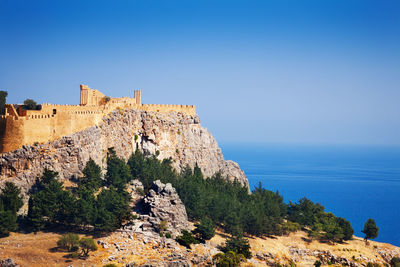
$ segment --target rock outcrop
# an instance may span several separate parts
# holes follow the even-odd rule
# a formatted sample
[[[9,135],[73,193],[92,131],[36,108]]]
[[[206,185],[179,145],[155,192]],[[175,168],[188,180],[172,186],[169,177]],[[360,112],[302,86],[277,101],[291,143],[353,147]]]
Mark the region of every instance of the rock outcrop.
[[[164,184],[158,180],[153,182],[152,187],[144,198],[140,208],[146,213],[148,214],[148,220],[151,224],[153,228],[159,231],[170,232],[174,238],[175,237],[180,234],[181,230],[185,229],[189,229],[189,224],[185,206],[180,199],[175,189],[170,183]]]
[[[42,174],[44,168],[49,168],[58,172],[61,179],[69,179],[75,177],[79,177],[87,161],[91,158],[104,169],[106,156],[108,148],[114,147],[117,155],[126,159],[138,148],[146,154],[159,154],[158,159],[173,158],[173,167],[180,171],[187,165],[193,168],[197,163],[207,178],[219,171],[230,180],[236,179],[244,185],[248,186],[248,181],[243,171],[239,168],[238,164],[231,161],[225,161],[222,153],[216,141],[209,131],[201,126],[199,117],[175,112],[168,113],[150,112],[134,110],[117,110],[105,117],[99,125],[45,144],[40,144],[33,146],[25,146],[20,149],[0,155],[0,185],[6,181],[13,181],[26,192],[34,182],[36,178]]]
[[[8,259],[2,260],[0,260],[0,267],[19,267],[19,265],[15,263],[14,263],[13,259],[9,258]]]
[[[131,195],[132,199],[136,200],[136,204],[133,208],[132,212],[136,219],[125,225],[122,230],[134,233],[141,233],[157,237],[168,233],[174,238],[181,234],[181,230],[190,228],[185,206],[180,199],[175,189],[170,183],[164,184],[158,180],[154,181],[150,190],[145,196],[141,196],[132,188],[144,188],[138,180],[134,180],[128,187],[128,191],[132,191]]]

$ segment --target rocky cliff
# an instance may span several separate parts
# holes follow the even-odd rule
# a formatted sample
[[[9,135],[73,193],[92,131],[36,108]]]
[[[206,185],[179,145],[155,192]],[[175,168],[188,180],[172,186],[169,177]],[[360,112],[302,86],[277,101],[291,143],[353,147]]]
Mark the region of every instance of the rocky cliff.
[[[40,144],[33,146],[25,146],[20,149],[0,155],[0,185],[7,181],[12,181],[18,185],[26,192],[34,182],[36,177],[40,176],[45,167],[59,172],[61,179],[69,179],[79,177],[87,161],[91,158],[104,169],[106,164],[106,157],[108,148],[113,147],[118,155],[126,160],[137,148],[147,154],[159,154],[158,158],[162,159],[172,157],[174,166],[179,172],[187,165],[193,168],[196,162],[206,176],[210,176],[219,171],[230,180],[236,179],[244,185],[248,186],[248,181],[244,173],[235,162],[225,160],[221,151],[216,141],[209,131],[201,126],[199,117],[176,112],[166,113],[150,112],[134,110],[116,110],[103,118],[100,124],[79,132],[45,144]]]

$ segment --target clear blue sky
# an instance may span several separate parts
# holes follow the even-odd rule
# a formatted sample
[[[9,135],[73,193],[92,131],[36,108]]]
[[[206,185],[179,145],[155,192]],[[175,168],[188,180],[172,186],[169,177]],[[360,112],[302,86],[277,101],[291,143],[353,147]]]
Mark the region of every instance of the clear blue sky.
[[[40,1],[0,0],[0,89],[9,91],[8,103],[20,103],[28,97],[41,102],[75,104],[79,103],[79,84],[84,83],[111,96],[133,96],[133,89],[141,89],[143,103],[196,104],[203,125],[213,132],[219,142],[273,142],[369,144],[400,145],[400,1],[336,0],[217,1],[196,0],[172,1]]]

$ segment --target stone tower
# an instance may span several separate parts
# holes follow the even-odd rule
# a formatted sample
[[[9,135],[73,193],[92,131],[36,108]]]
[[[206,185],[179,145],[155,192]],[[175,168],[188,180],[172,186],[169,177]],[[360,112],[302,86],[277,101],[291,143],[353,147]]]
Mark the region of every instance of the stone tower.
[[[141,91],[139,90],[135,90],[134,93],[135,102],[139,107],[141,104]]]

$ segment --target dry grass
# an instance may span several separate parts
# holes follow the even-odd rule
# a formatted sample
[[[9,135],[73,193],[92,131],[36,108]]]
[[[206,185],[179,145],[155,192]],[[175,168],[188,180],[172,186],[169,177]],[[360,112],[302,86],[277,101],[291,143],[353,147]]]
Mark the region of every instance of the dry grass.
[[[11,258],[22,267],[27,266],[35,267],[50,266],[67,266],[71,265],[76,266],[102,266],[97,257],[105,252],[101,248],[90,256],[87,260],[75,259],[69,259],[65,257],[68,253],[67,252],[55,251],[56,243],[60,235],[53,233],[43,233],[41,232],[36,234],[31,233],[29,234],[13,233],[8,237],[0,239],[0,259]]]
[[[155,249],[152,244],[142,244],[133,234],[133,239],[127,242],[128,246],[125,252],[118,253],[112,245],[109,249],[104,249],[98,245],[98,251],[91,253],[88,259],[84,260],[80,259],[72,259],[66,258],[68,252],[54,251],[56,243],[60,235],[55,233],[46,233],[40,232],[36,234],[29,234],[13,233],[8,237],[0,239],[0,259],[11,258],[22,267],[27,266],[31,267],[42,266],[103,266],[105,262],[110,263],[115,263],[119,266],[123,266],[128,262],[144,263],[149,259],[159,259],[163,256],[170,253],[174,250],[184,250],[183,246],[172,249],[161,248]],[[289,248],[290,246],[302,249],[317,250],[327,250],[337,256],[341,256],[349,259],[362,255],[367,258],[382,262],[382,259],[376,251],[376,249],[388,249],[392,250],[400,248],[388,244],[371,241],[368,247],[360,237],[342,244],[328,244],[315,241],[307,242],[307,237],[306,233],[300,231],[287,236],[283,236],[268,238],[249,238],[253,254],[258,252],[265,253],[267,252],[275,254],[278,261],[285,264],[289,259]],[[214,248],[222,245],[229,236],[217,230],[217,235],[206,243]],[[109,236],[100,239],[109,243],[116,242],[121,242],[128,239],[120,233],[114,233]],[[192,253],[199,255],[210,253],[210,250],[200,245],[193,246]],[[316,259],[312,257],[307,258],[296,262],[297,266],[311,266]],[[112,262],[107,260],[110,255],[118,255],[117,259]],[[254,263],[253,266],[265,266],[264,262]]]
[[[249,238],[250,244],[253,252],[267,252],[275,254],[282,260],[282,263],[285,263],[285,259],[290,259],[286,256],[290,255],[289,250],[290,246],[302,249],[326,251],[330,251],[334,255],[350,259],[354,256],[356,258],[362,255],[362,256],[377,262],[384,263],[382,257],[377,253],[376,249],[388,249],[393,250],[398,248],[389,244],[370,241],[368,246],[362,238],[356,237],[352,240],[341,243],[331,244],[314,241],[309,240],[306,233],[302,231],[299,231],[288,236],[280,236],[262,239],[263,238]],[[318,259],[314,257],[307,257],[307,259],[296,262],[297,266],[311,266]]]

